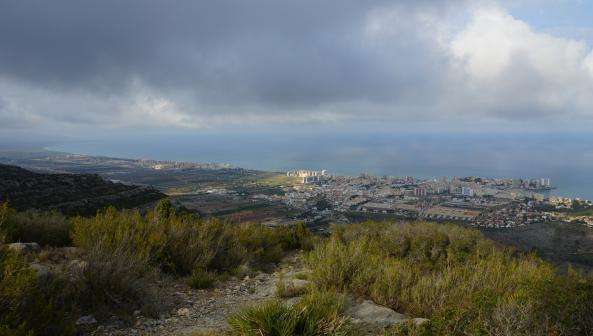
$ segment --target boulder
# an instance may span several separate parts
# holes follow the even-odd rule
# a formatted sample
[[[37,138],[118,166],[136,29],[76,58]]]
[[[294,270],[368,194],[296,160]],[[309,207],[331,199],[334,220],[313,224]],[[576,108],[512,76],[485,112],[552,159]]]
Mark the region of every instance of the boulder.
[[[78,256],[82,254],[83,252],[82,248],[69,246],[67,247],[63,247],[62,249],[64,252],[65,253],[71,256]]]
[[[188,317],[189,317],[190,313],[190,310],[187,308],[181,308],[179,309],[178,309],[177,313],[179,316]]]
[[[77,259],[76,259],[69,261],[69,268],[73,271],[81,272],[85,270],[87,268],[88,264],[88,262]]]
[[[311,282],[307,280],[295,279],[288,279],[284,280],[284,286],[285,286],[296,291],[304,291],[311,283]]]
[[[417,325],[421,325],[430,321],[429,319],[423,318],[416,318],[412,319],[413,323]]]
[[[50,269],[48,266],[36,263],[31,263],[30,266],[33,270],[35,270],[39,278],[44,279],[48,279],[50,275]]]
[[[276,289],[276,296],[288,298],[291,297],[301,296],[305,293],[307,288],[311,282],[307,280],[303,280],[299,279],[290,278],[288,279],[282,280],[277,284]]]
[[[8,248],[19,253],[30,252],[36,252],[40,251],[40,247],[37,243],[33,242],[29,242],[31,243],[14,243],[8,244]]]
[[[93,325],[97,323],[97,321],[93,315],[85,315],[87,316],[82,316],[77,320],[75,324],[78,326],[86,326]]]
[[[361,303],[353,305],[347,312],[355,323],[359,323],[366,324],[383,328],[387,328],[397,324],[409,320],[405,315],[398,313],[391,309],[383,306],[378,305],[369,300],[366,300]]]

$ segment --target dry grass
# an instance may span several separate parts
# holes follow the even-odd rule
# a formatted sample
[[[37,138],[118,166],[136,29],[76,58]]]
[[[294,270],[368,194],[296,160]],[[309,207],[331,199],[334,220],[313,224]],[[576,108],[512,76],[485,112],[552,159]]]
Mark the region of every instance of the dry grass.
[[[593,309],[589,303],[593,298],[593,280],[571,272],[566,276],[557,274],[552,266],[531,255],[516,257],[512,251],[497,249],[491,241],[483,238],[479,232],[454,226],[428,223],[402,224],[364,224],[335,227],[331,239],[307,255],[307,262],[312,271],[312,281],[320,288],[348,291],[358,296],[368,297],[376,302],[413,316],[426,317],[432,319],[430,335],[502,334],[525,335],[552,334],[571,335],[592,334],[593,330]]]

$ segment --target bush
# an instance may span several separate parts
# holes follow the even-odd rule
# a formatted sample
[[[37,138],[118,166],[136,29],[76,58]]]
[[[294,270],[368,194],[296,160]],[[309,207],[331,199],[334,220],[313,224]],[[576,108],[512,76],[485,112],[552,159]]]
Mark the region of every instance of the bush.
[[[8,232],[8,224],[12,217],[14,216],[15,212],[13,209],[9,208],[8,204],[9,203],[5,202],[1,204],[0,205],[0,244],[6,241]]]
[[[195,269],[192,273],[188,281],[189,286],[195,289],[202,289],[211,288],[214,284],[216,280],[216,275],[210,272],[208,272],[202,269]]]
[[[420,324],[418,324],[412,321],[407,321],[409,322],[400,323],[391,328],[384,333],[384,336],[429,336],[433,335],[431,328],[431,323],[427,322]],[[492,335],[518,335],[519,334],[507,333],[495,333]]]
[[[249,336],[253,335],[272,336],[293,336],[350,335],[350,330],[347,320],[342,315],[344,308],[344,298],[332,291],[324,293],[316,292],[307,295],[297,304],[289,306],[277,300],[268,301],[252,307],[246,308],[230,317],[229,321],[233,335]]]
[[[88,250],[81,265],[74,266],[73,272],[74,276],[73,284],[76,288],[71,291],[76,308],[86,312],[93,312],[97,317],[106,316],[111,309],[123,312],[128,312],[141,307],[146,299],[146,282],[153,277],[152,271],[140,260],[136,259],[136,256],[125,250],[106,251],[99,249]]]
[[[0,246],[0,335],[70,335],[74,334],[73,322],[64,318],[64,313],[61,309],[62,305],[59,282],[40,280],[36,272],[29,267],[27,261],[22,257]]]
[[[71,222],[65,217],[59,213],[55,212],[42,213],[34,211],[27,211],[22,213],[14,214],[8,224],[8,240],[12,242],[36,242],[43,246],[58,246],[56,247],[66,246],[71,244],[70,233],[72,226]]]
[[[290,250],[303,247],[305,241],[312,241],[310,234],[304,227],[276,229],[254,224],[237,226],[215,219],[200,219],[187,214],[178,214],[168,201],[164,201],[143,216],[137,211],[119,211],[114,208],[109,208],[91,218],[78,217],[70,221],[57,214],[17,213],[4,204],[0,204],[0,236],[5,236],[12,240],[36,241],[42,244],[60,246],[70,240],[65,234],[72,223],[71,239],[73,243],[84,250],[83,259],[73,263],[64,274],[53,274],[51,281],[39,280],[36,273],[29,268],[24,256],[19,256],[0,247],[0,335],[22,335],[68,334],[72,332],[71,320],[84,313],[93,313],[100,319],[113,312],[120,313],[146,307],[149,299],[147,281],[154,277],[159,270],[179,276],[188,276],[191,287],[204,288],[212,286],[217,277],[237,272],[248,264],[254,267],[264,267],[271,263],[277,263]],[[64,311],[70,318],[62,322]]]
[[[557,274],[554,268],[532,255],[518,256],[511,250],[495,248],[494,244],[476,231],[455,226],[430,223],[396,224],[381,223],[362,224],[334,227],[331,238],[306,256],[306,262],[312,270],[311,280],[320,288],[347,291],[413,316],[427,317],[431,319],[429,334],[440,335],[489,334],[528,335],[549,334],[578,335],[593,333],[593,309],[589,303],[593,296],[593,281],[572,271],[567,275]],[[409,328],[411,334],[425,334],[426,330]]]
[[[87,250],[97,249],[105,252],[114,251],[125,251],[140,263],[154,266],[166,272],[182,276],[190,275],[196,269],[219,273],[233,272],[242,264],[249,263],[257,267],[279,262],[288,250],[301,247],[305,239],[310,240],[308,231],[303,228],[280,228],[276,229],[254,224],[233,225],[216,219],[200,219],[187,214],[177,214],[168,201],[162,201],[155,209],[143,216],[136,211],[120,211],[110,208],[90,219],[80,217],[75,219],[72,237],[74,244]]]
[[[62,215],[56,212],[39,212],[31,210],[19,213],[8,207],[8,203],[0,204],[0,239],[9,242],[36,242],[43,246],[65,246],[71,243],[69,235],[72,225],[70,221]]]

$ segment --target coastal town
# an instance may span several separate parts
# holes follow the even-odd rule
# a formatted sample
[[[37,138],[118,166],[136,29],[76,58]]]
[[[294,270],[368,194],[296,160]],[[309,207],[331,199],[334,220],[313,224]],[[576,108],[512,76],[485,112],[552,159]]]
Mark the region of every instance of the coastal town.
[[[589,209],[592,205],[592,201],[550,196],[546,196],[547,192],[554,189],[549,178],[529,179],[501,179],[477,177],[430,179],[421,179],[410,176],[405,177],[373,176],[364,174],[355,177],[335,176],[325,171],[298,170],[287,172],[286,176],[299,178],[299,184],[284,188],[284,195],[269,198],[280,201],[290,207],[298,209],[310,214],[306,221],[349,222],[349,218],[374,218],[378,216],[453,222],[477,227],[498,228],[507,228],[554,220],[569,221],[579,221],[587,225],[593,225],[593,216],[571,216],[572,211]]]
[[[591,201],[577,198],[553,196],[555,187],[550,178],[443,177],[438,179],[430,179],[411,176],[376,176],[365,174],[354,176],[340,176],[325,170],[295,170],[282,173],[256,171],[233,167],[228,164],[173,161],[124,159],[55,152],[33,153],[2,153],[0,163],[15,164],[38,171],[56,173],[96,173],[113,182],[151,186],[172,197],[179,205],[206,215],[236,217],[246,220],[256,220],[269,225],[283,225],[304,221],[310,227],[320,231],[327,231],[331,223],[352,223],[367,219],[397,219],[451,222],[473,227],[499,229],[520,227],[541,222],[575,222],[593,227],[593,206]],[[260,211],[264,207],[275,211]]]

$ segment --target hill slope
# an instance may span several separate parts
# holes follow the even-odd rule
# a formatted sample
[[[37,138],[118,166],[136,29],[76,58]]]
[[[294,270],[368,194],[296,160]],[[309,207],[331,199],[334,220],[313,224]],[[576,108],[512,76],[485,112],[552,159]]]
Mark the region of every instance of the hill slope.
[[[126,185],[103,180],[99,175],[91,174],[46,174],[36,173],[14,166],[0,164],[0,202],[8,201],[10,206],[18,210],[34,209],[53,210],[58,210],[65,214],[73,214],[88,215],[95,214],[97,210],[112,205],[121,208],[127,208],[139,206],[166,197],[165,195],[151,188]]]

